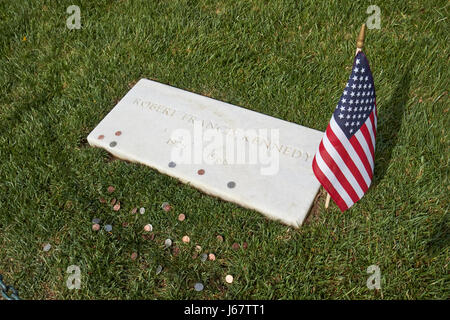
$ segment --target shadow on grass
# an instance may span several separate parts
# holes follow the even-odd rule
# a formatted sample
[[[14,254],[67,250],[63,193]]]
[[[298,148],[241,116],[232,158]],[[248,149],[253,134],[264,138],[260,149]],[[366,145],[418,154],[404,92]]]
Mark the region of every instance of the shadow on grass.
[[[376,142],[375,167],[373,182],[373,187],[375,187],[382,181],[391,161],[393,150],[397,143],[399,133],[402,123],[404,113],[409,96],[409,90],[411,78],[410,72],[414,64],[410,62],[407,66],[406,69],[392,94],[390,99],[383,107],[378,110],[378,122]]]
[[[438,254],[446,248],[450,246],[450,218],[448,213],[445,213],[441,221],[437,224],[435,228],[432,236],[430,240],[427,245],[427,247],[429,254],[434,255]]]

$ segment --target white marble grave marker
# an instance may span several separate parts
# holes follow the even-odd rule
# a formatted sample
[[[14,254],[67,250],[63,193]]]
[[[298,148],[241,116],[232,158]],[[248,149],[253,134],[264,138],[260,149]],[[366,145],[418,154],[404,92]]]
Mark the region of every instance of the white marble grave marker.
[[[147,165],[165,174],[172,176],[205,192],[223,199],[260,212],[269,217],[297,227],[302,224],[311,206],[320,186],[313,173],[311,165],[313,157],[323,135],[320,131],[315,130],[216,100],[142,78],[121,100],[87,137],[90,145],[102,148],[118,158]]]

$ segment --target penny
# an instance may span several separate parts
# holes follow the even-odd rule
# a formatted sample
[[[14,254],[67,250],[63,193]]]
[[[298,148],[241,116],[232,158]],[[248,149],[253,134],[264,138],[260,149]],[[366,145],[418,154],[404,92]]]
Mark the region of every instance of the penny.
[[[232,275],[228,275],[225,277],[225,281],[230,284],[233,282],[233,276]]]
[[[123,133],[120,131],[116,131],[115,134],[117,136],[119,136]]]
[[[135,214],[137,211],[137,207],[136,207],[132,209],[131,212],[133,214]]]
[[[180,249],[178,247],[174,247],[173,250],[173,254],[174,256],[178,256],[180,252]]]
[[[114,205],[113,210],[115,211],[119,211],[120,209],[120,202],[118,202],[118,203]]]
[[[180,221],[184,221],[185,219],[185,215],[184,214],[180,214],[178,217],[179,222]]]
[[[237,250],[238,250],[240,246],[239,245],[239,244],[235,242],[235,243],[232,244],[232,249]]]
[[[182,241],[185,243],[189,243],[190,241],[190,240],[189,236],[185,235],[184,237],[183,235]]]
[[[205,171],[204,169],[199,169],[201,170],[198,170],[197,174],[198,172],[198,175],[204,175]]]
[[[106,199],[102,198],[99,198],[100,203],[106,203]]]
[[[217,235],[217,240],[221,242],[223,242],[224,239],[223,238],[221,235]]]
[[[248,248],[248,243],[246,242],[243,243],[243,248],[246,249]]]
[[[112,204],[110,205],[115,205],[116,201],[117,201],[116,198],[113,198],[110,203]]]
[[[100,140],[104,139],[105,136],[103,135],[99,135],[98,138]]]
[[[202,291],[204,289],[204,285],[201,283],[197,283],[194,285],[194,289],[197,291]]]
[[[108,192],[111,193],[115,191],[115,187],[111,186],[110,185],[107,189]]]
[[[213,261],[217,258],[216,257],[213,253],[210,253],[208,257],[209,259],[209,260]]]
[[[92,229],[94,231],[98,231],[100,229],[100,225],[98,223],[94,223],[96,224],[93,224]]]
[[[134,260],[137,258],[138,254],[135,252],[134,251],[131,255],[131,259]]]
[[[144,226],[144,230],[148,232],[150,232],[154,229],[153,228],[151,224],[148,224]]]

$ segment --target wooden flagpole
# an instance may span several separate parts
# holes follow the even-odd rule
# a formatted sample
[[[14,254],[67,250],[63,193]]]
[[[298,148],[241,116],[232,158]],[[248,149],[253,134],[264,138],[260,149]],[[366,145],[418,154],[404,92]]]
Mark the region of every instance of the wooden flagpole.
[[[364,45],[365,37],[365,31],[366,27],[365,23],[363,23],[360,29],[359,35],[358,36],[356,45],[357,47],[355,55],[359,53],[362,49]],[[325,203],[325,208],[328,209],[331,197],[329,193],[327,193],[327,195]]]

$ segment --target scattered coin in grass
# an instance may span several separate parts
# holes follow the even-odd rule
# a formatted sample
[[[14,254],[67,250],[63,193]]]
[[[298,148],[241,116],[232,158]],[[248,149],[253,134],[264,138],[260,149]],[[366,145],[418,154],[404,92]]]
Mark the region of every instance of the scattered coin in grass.
[[[138,254],[135,252],[134,251],[131,255],[131,259],[134,260],[137,258]]]
[[[217,235],[217,239],[219,242],[223,242],[224,239],[223,238],[221,235]]]
[[[170,239],[166,239],[165,241],[165,245],[166,247],[170,247],[172,244],[172,240]]]
[[[112,225],[109,224],[104,226],[105,231],[110,232],[112,231]]]
[[[203,262],[204,262],[208,259],[208,255],[205,253],[204,253],[200,256],[200,260]]]
[[[113,198],[110,203],[112,204],[110,205],[115,205],[116,201],[117,201],[116,198]]]
[[[135,214],[137,211],[137,207],[136,207],[132,209],[131,212],[133,214]]]
[[[128,222],[123,222],[122,225],[124,228],[128,226],[129,225]]]
[[[196,245],[195,249],[197,252],[201,252],[202,248],[200,245]]]
[[[97,224],[99,224],[101,220],[98,218],[93,218],[92,221],[92,223]]]
[[[115,191],[115,188],[113,186],[109,186],[107,189],[108,192],[111,193]]]
[[[180,252],[180,249],[178,247],[174,247],[172,253],[173,251],[173,255],[175,256],[178,256]]]
[[[118,203],[114,205],[113,210],[115,211],[119,211],[120,209],[120,202],[118,202]]]
[[[239,245],[239,244],[235,242],[235,243],[232,244],[232,249],[237,250],[238,250],[240,246]]]
[[[106,199],[103,198],[99,198],[99,202],[102,203],[106,203]]]
[[[216,256],[212,253],[211,252],[208,256],[209,260],[214,261],[216,260]]]
[[[184,214],[180,214],[178,217],[179,222],[180,221],[184,221],[185,219],[185,215]]]
[[[148,224],[144,226],[144,230],[147,232],[151,232],[153,229],[152,225],[150,224]]]
[[[162,207],[163,210],[167,212],[171,210],[171,207],[169,203],[165,202],[164,202],[161,207]]]
[[[225,281],[230,284],[234,281],[232,280],[234,280],[232,275],[228,275],[225,277]]]
[[[98,231],[100,229],[100,225],[98,223],[94,223],[96,224],[93,224],[92,229],[94,231]]]
[[[243,243],[243,248],[246,249],[248,248],[248,243],[246,242]]]
[[[156,268],[156,274],[157,276],[160,272],[161,274],[161,272],[163,268],[161,265],[157,265],[159,266]]]
[[[194,259],[195,260],[198,256],[197,252],[196,254],[195,252],[192,257],[192,259]]]
[[[145,212],[145,208],[143,207],[142,206],[139,210],[140,214],[144,214]]]
[[[202,291],[204,289],[204,285],[201,283],[197,283],[194,285],[194,289],[197,291]]]
[[[190,241],[190,240],[189,236],[185,235],[184,237],[183,235],[182,241],[185,243],[189,243]]]
[[[43,248],[43,251],[48,252],[51,248],[51,244],[47,243]]]

